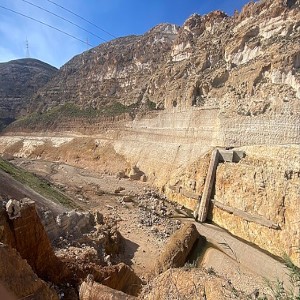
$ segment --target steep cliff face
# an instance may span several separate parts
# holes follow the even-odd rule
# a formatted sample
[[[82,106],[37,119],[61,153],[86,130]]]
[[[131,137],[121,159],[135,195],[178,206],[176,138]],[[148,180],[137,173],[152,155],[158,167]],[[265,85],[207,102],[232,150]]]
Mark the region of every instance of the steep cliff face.
[[[178,27],[170,24],[161,24],[151,30],[142,36],[130,36],[118,39],[101,45],[71,59],[67,64],[63,66],[55,78],[47,85],[38,92],[36,100],[33,105],[37,104],[40,110],[48,109],[57,105],[69,102],[75,103],[81,107],[99,108],[120,102],[127,105],[146,100],[144,96],[149,78],[156,68],[159,68],[163,63],[168,52],[170,51],[172,43],[178,31]]]
[[[118,103],[128,106],[134,104],[155,103],[157,108],[163,108],[200,106],[207,107],[220,107],[223,113],[229,115],[254,115],[280,113],[299,113],[300,85],[299,77],[300,59],[299,33],[300,19],[299,2],[272,1],[268,0],[251,3],[245,6],[242,12],[231,17],[226,16],[223,12],[217,11],[204,16],[193,15],[180,27],[169,24],[159,25],[141,36],[131,36],[114,40],[79,55],[66,64],[46,86],[39,90],[32,104],[31,109],[47,110],[59,104],[70,102],[84,109],[91,108],[100,109]]]
[[[183,107],[196,106],[218,106],[227,115],[254,115],[276,113],[284,111],[293,112],[299,112],[299,43],[295,42],[299,39],[299,2],[289,7],[283,1],[262,1],[247,5],[240,14],[229,18],[221,12],[215,12],[203,17],[194,15],[189,18],[180,30],[173,45],[168,64],[164,67],[166,81],[164,85],[155,89],[154,95],[165,90],[164,94],[165,107],[179,106]]]
[[[300,155],[299,146],[251,146],[242,148],[248,155],[237,164],[231,163],[220,164],[217,170],[215,200],[224,205],[226,210],[214,207],[212,216],[212,220],[222,227],[227,229],[235,235],[244,237],[245,239],[278,256],[282,256],[287,253],[298,266],[300,263],[300,258],[298,249],[300,248],[300,226],[299,222],[300,212],[299,190],[300,176]],[[249,221],[244,213],[254,217],[258,220]],[[235,209],[234,213],[228,212],[233,208]],[[262,221],[265,225],[257,222]],[[269,227],[273,224],[273,228]]]
[[[36,274],[40,277],[44,279],[58,284],[63,282],[70,275],[67,269],[55,255],[46,232],[37,214],[34,201],[24,200],[20,207],[20,215],[17,217],[10,217],[6,212],[1,209],[2,223],[0,228],[2,229],[0,236],[1,242],[6,243],[17,250],[23,259],[26,259],[28,263]],[[12,208],[12,212],[16,210]]]
[[[1,122],[4,125],[16,119],[18,116],[26,114],[26,108],[30,99],[35,92],[49,81],[57,71],[57,69],[45,63],[35,59],[18,59],[20,60],[15,60],[5,63],[0,63],[0,130],[1,128]]]

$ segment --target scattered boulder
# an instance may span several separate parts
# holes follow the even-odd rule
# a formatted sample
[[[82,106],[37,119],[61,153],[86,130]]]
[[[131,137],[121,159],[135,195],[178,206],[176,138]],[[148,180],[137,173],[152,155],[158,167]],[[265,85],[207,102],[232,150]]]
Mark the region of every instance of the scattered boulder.
[[[19,217],[21,216],[20,209],[20,202],[16,200],[12,199],[10,199],[6,204],[6,210],[10,219],[14,219]]]
[[[101,212],[96,211],[94,214],[94,218],[95,222],[97,225],[101,225],[104,224],[103,214],[99,213]]]
[[[120,179],[127,178],[128,178],[128,177],[124,171],[120,171],[116,174],[116,178]]]
[[[147,177],[144,173],[144,175],[142,175],[140,180],[143,182],[146,182],[147,181]]]
[[[72,211],[58,215],[56,219],[56,221],[62,232],[71,232],[75,234],[85,233],[90,231],[93,227],[95,224],[93,215],[89,212],[78,212],[74,210],[72,210]]]
[[[132,180],[141,180],[141,177],[145,175],[144,172],[141,171],[137,166],[133,166],[130,171],[129,174],[129,178]]]
[[[4,153],[0,156],[5,160],[10,161],[14,159],[15,158],[14,155],[13,155],[9,153]]]
[[[120,192],[125,190],[125,188],[120,186],[121,187],[119,187],[116,189],[115,189],[114,193],[117,194],[121,193]]]
[[[66,235],[71,235],[75,237],[79,237],[83,235],[82,234],[90,232],[94,227],[96,223],[100,225],[103,220],[103,215],[101,218],[101,214],[97,212],[94,216],[91,212],[80,212],[74,210],[60,214],[55,217],[51,211],[47,211],[43,212],[42,219],[43,224],[51,241],[53,241],[61,237],[66,237]]]
[[[155,274],[159,274],[171,268],[176,268],[184,266],[187,258],[194,244],[199,237],[199,234],[194,224],[188,223],[184,225],[170,237],[163,251],[159,257],[155,266],[154,271]]]
[[[124,203],[128,202],[132,202],[133,200],[133,196],[131,195],[127,195],[122,197],[122,202],[126,202]]]

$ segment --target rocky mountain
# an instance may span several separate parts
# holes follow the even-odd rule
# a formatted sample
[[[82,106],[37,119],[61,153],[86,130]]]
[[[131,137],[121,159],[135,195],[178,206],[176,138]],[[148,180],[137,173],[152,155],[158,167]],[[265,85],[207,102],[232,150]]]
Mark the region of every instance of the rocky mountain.
[[[158,25],[142,36],[128,36],[101,45],[75,57],[62,67],[53,79],[38,91],[30,109],[34,111],[38,108],[41,112],[66,103],[72,103],[83,109],[91,108],[99,110],[116,104],[134,107],[146,106],[168,109],[174,107],[186,108],[191,106],[210,107],[218,107],[227,115],[252,115],[300,112],[300,49],[299,38],[300,18],[299,1],[264,0],[257,2],[252,2],[245,6],[241,12],[231,17],[220,11],[216,11],[204,16],[194,14],[180,27],[169,24]]]
[[[117,102],[125,105],[129,105],[144,100],[146,96],[145,94],[148,87],[148,81],[158,68],[164,65],[167,55],[171,50],[172,45],[178,33],[178,26],[167,24],[160,24],[142,36],[131,36],[120,38],[92,49],[71,59],[67,64],[63,66],[55,77],[37,93],[37,98],[33,101],[35,107],[36,103],[41,110],[46,110],[61,104],[71,102],[83,108],[90,107],[99,109],[103,106],[108,106]]]
[[[41,87],[47,83],[53,76],[56,73],[57,69],[45,63],[35,59],[18,59],[20,60],[15,60],[5,63],[0,63],[0,130],[1,128],[1,124],[7,124],[14,120],[21,115],[27,114],[26,107],[33,94]]]

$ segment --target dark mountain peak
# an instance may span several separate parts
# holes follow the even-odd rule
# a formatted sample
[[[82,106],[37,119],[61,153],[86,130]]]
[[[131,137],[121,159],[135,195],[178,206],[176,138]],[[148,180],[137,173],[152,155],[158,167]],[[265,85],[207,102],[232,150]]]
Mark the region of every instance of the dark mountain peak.
[[[0,68],[14,65],[16,66],[31,67],[46,69],[57,71],[57,68],[49,64],[44,62],[37,59],[31,58],[24,58],[20,59],[12,60],[8,62],[0,63]]]

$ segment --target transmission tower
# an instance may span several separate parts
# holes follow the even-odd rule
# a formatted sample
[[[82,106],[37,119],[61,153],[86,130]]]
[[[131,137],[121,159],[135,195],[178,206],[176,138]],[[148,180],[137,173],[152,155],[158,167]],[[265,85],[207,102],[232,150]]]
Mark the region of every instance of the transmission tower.
[[[29,43],[27,37],[26,39],[26,58],[30,58],[29,47]]]

